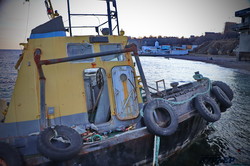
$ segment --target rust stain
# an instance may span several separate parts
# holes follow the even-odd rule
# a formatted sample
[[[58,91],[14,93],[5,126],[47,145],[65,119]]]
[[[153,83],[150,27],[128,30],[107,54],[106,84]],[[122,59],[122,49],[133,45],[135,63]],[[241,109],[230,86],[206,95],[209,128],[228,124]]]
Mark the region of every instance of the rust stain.
[[[92,64],[91,62],[92,68],[96,68],[96,63],[94,61]]]
[[[128,60],[127,59],[128,65],[131,65],[131,62],[129,58],[127,58]]]
[[[128,94],[127,81],[122,81],[124,94],[124,99],[127,99],[128,98]]]

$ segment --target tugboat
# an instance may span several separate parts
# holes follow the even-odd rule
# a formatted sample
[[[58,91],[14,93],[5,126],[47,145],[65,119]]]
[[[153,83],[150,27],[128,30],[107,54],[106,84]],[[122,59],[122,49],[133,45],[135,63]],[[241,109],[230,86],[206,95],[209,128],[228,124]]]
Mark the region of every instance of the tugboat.
[[[21,56],[16,65],[18,75],[10,103],[0,112],[4,115],[0,120],[0,165],[8,166],[29,165],[86,165],[90,166],[107,165],[140,165],[151,164],[156,165],[177,151],[185,147],[201,134],[209,123],[219,120],[222,112],[226,111],[232,104],[233,92],[227,84],[220,81],[212,81],[208,78],[202,76],[199,72],[195,72],[194,82],[179,86],[177,82],[171,83],[172,88],[160,91],[156,88],[148,86],[135,44],[128,44],[128,38],[120,34],[115,0],[106,0],[108,21],[95,27],[98,35],[82,36],[73,36],[72,32],[70,8],[68,0],[69,24],[69,29],[70,36],[66,36],[66,29],[63,24],[62,18],[52,7],[50,0],[44,0],[51,20],[33,29],[27,43],[23,44],[24,48]],[[112,19],[117,20],[118,35],[113,35]],[[102,29],[103,35],[99,35],[99,28],[106,23],[110,26]],[[165,85],[164,80],[156,81],[157,88],[160,82]],[[110,10],[113,4],[114,11]],[[134,56],[135,64],[132,57]]]

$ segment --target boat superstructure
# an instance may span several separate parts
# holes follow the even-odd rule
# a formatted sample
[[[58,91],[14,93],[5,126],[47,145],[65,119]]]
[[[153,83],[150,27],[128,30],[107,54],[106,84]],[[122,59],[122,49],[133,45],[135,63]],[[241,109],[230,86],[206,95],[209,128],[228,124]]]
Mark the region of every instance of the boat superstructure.
[[[51,20],[33,29],[27,44],[23,44],[23,53],[17,64],[18,75],[11,101],[0,124],[0,163],[8,165],[46,165],[62,163],[70,165],[78,164],[95,165],[140,165],[153,162],[157,163],[158,158],[163,159],[171,155],[178,150],[183,148],[201,133],[209,122],[213,122],[219,120],[221,113],[232,105],[233,92],[225,83],[218,81],[212,82],[197,71],[194,76],[195,82],[179,86],[176,82],[171,84],[172,88],[161,91],[156,88],[148,87],[135,44],[128,44],[128,37],[121,35],[112,35],[112,26],[104,30],[107,35],[73,36],[66,36],[65,28],[61,17],[54,12],[50,2],[45,0],[48,11],[51,15]],[[110,2],[117,10],[115,1],[107,0],[109,25],[112,13],[117,16],[117,12],[110,12]],[[161,143],[154,143],[154,141],[161,139]],[[134,68],[138,67],[138,73]],[[153,151],[154,147],[159,150]],[[133,60],[132,55],[134,56],[135,64]],[[15,162],[11,162],[15,158]]]

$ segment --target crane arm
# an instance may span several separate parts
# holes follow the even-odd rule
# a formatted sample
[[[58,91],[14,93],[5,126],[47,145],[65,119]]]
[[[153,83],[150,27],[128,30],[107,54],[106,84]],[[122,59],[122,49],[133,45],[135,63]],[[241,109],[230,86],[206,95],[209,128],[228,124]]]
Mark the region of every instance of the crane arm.
[[[46,10],[47,8],[47,13],[50,17],[52,19],[60,15],[58,13],[56,9],[54,12],[53,7],[51,1],[52,0],[45,0],[44,3],[45,1]]]

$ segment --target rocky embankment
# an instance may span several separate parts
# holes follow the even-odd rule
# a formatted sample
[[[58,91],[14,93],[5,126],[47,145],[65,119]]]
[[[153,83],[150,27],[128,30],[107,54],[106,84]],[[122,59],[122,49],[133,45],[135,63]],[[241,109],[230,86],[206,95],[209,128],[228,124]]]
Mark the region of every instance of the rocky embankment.
[[[205,42],[198,47],[194,50],[194,53],[202,54],[215,55],[225,55],[234,56],[236,55],[234,51],[238,45],[239,41],[238,39],[234,38],[232,39],[225,39],[209,41]]]
[[[242,73],[250,75],[250,61],[238,61],[236,57],[237,56],[219,55],[213,55],[201,54],[191,53],[191,54],[183,56],[169,56],[168,58],[182,59],[185,60],[199,61],[207,63],[215,64],[223,67],[235,69],[239,72]]]

